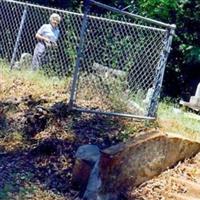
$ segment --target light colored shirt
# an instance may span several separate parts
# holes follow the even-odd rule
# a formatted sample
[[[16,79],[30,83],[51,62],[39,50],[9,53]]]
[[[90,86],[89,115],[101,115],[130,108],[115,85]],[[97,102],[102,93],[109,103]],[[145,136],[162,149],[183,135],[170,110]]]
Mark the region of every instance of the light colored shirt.
[[[59,34],[60,32],[58,28],[56,27],[57,28],[53,28],[51,24],[45,24],[43,25],[42,25],[40,29],[39,29],[37,33],[43,36],[48,38],[50,41],[55,42],[58,40]]]

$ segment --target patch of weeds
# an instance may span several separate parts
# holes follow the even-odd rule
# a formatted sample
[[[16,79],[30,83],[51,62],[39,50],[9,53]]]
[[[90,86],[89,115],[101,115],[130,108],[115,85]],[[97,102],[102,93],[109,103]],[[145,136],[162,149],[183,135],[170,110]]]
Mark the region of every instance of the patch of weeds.
[[[159,129],[159,124],[157,120],[152,120],[154,121],[149,120],[141,121],[125,120],[123,123],[123,121],[121,122],[123,125],[121,130],[119,134],[118,135],[118,139],[121,141],[125,142],[130,138],[132,138],[136,136],[136,134],[141,134],[139,133],[144,132],[157,129],[158,127]]]
[[[13,180],[8,183],[8,182],[4,184],[5,185],[1,188],[0,189],[0,200],[4,200],[17,199],[24,200],[28,199],[25,197],[30,194],[33,194],[35,190],[34,187],[30,186],[29,181],[33,178],[33,174],[29,172],[26,172],[22,174],[20,173],[15,173],[11,175],[11,177]]]
[[[132,137],[139,132],[139,131],[138,127],[133,125],[134,126],[130,125],[128,126],[124,126],[123,130],[121,131],[118,137],[118,139],[124,142],[125,142],[131,137]]]
[[[2,140],[0,142],[1,147],[6,151],[11,151],[16,150],[24,146],[24,138],[22,133],[20,132],[12,132],[8,133],[4,133],[4,135],[2,135]]]
[[[14,186],[11,184],[10,183],[6,183],[1,189],[0,187],[0,200],[9,200],[11,197]]]
[[[128,130],[124,130],[122,131],[121,131],[118,137],[119,140],[124,142],[128,140],[130,137],[130,132]]]
[[[12,132],[8,134],[7,134],[4,139],[5,142],[22,142],[23,141],[23,137],[22,133],[18,132]]]
[[[34,177],[34,174],[30,172],[25,172],[25,173],[20,175],[20,174],[17,173],[16,176],[16,178],[20,178],[21,181],[25,181],[30,180]]]
[[[21,186],[18,188],[18,192],[16,192],[15,186],[11,184],[5,184],[5,186],[1,189],[0,190],[0,200],[8,200],[15,199],[26,200],[29,195],[29,197],[33,195],[34,195],[35,191],[35,187],[31,186],[25,187]]]
[[[146,120],[145,122],[144,120],[144,125],[146,129],[155,129],[159,128],[160,125],[159,124],[158,120]]]

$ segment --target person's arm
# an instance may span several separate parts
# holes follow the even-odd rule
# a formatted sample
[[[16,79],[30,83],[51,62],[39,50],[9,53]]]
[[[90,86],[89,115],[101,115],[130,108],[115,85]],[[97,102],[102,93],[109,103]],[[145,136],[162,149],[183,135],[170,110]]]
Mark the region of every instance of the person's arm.
[[[41,35],[42,34],[36,33],[36,35],[35,36],[37,40],[42,41],[49,43],[50,42],[49,38],[46,37]]]

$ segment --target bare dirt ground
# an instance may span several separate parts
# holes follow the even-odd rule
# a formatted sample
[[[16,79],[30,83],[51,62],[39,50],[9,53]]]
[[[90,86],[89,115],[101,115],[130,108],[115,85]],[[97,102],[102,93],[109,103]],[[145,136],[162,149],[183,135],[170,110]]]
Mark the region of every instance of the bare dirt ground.
[[[170,169],[166,171],[159,176],[151,180],[146,182],[138,187],[134,191],[130,192],[130,196],[129,199],[138,200],[199,200],[200,198],[200,153],[198,153],[195,157],[178,164],[172,169]]]
[[[72,170],[75,159],[75,153],[78,147],[84,144],[96,144],[103,149],[126,139],[136,133],[154,128],[159,129],[156,123],[152,125],[144,126],[144,124],[127,119],[123,119],[101,116],[90,115],[77,113],[69,113],[66,108],[66,105],[61,102],[67,102],[65,87],[62,88],[57,85],[52,85],[54,92],[45,87],[46,93],[42,90],[42,85],[37,85],[27,81],[25,85],[23,77],[11,78],[6,80],[0,75],[0,176],[0,200],[54,200],[69,200],[78,199],[79,192],[73,189],[71,184]],[[190,200],[195,200],[200,199],[200,153],[197,156],[177,165],[172,169],[168,170],[156,178],[143,184],[129,193],[129,200],[140,199],[155,200],[159,199]]]
[[[79,113],[71,114],[63,112],[65,109],[64,104],[57,104],[53,107],[51,112],[43,109],[37,105],[32,106],[29,100],[24,101],[29,104],[28,108],[24,110],[19,109],[21,102],[17,106],[6,102],[0,102],[1,114],[1,120],[2,128],[0,138],[0,199],[72,199],[77,193],[71,187],[71,182],[72,170],[75,159],[75,153],[78,147],[84,144],[96,144],[101,148],[105,148],[119,141],[118,132],[123,129],[118,120],[104,117],[85,115],[80,115]]]

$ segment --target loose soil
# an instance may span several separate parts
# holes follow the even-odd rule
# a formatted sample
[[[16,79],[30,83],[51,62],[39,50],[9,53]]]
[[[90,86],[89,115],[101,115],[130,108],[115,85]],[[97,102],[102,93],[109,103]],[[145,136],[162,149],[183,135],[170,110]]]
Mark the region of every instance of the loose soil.
[[[196,200],[200,199],[200,153],[198,153],[195,157],[184,161],[185,162],[179,163],[172,169],[170,169],[166,171],[159,176],[151,180],[146,182],[140,186],[130,193],[129,199],[132,200],[168,200]]]
[[[101,149],[108,147],[121,141],[123,141],[137,133],[154,129],[159,129],[157,123],[151,124],[147,124],[127,119],[112,117],[108,117],[97,115],[82,114],[77,112],[69,112],[66,104],[67,98],[65,87],[62,88],[55,84],[53,86],[54,92],[50,91],[46,88],[46,92],[41,90],[42,85],[38,89],[36,84],[26,80],[22,77],[10,77],[9,81],[0,74],[0,174],[0,199],[19,200],[42,200],[79,200],[79,192],[74,190],[71,184],[72,171],[75,160],[75,154],[78,147],[84,144],[96,144]],[[200,172],[199,168],[200,164],[200,153],[196,157],[179,164],[172,169],[168,170],[156,178],[143,184],[129,193],[128,200],[141,199],[155,200],[158,199],[172,199],[176,200],[193,199],[200,199]]]

